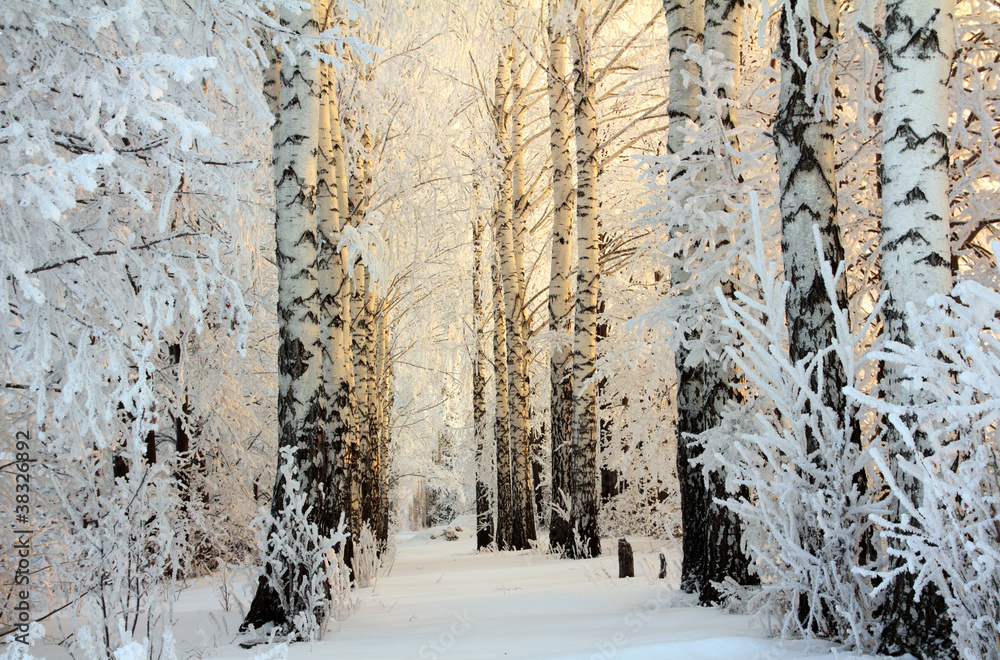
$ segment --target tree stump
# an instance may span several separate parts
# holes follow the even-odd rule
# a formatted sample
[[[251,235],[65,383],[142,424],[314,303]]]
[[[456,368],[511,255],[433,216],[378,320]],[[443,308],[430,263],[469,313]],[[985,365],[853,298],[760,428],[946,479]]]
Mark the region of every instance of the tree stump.
[[[632,547],[625,538],[618,539],[619,578],[635,577],[634,568],[634,560]]]

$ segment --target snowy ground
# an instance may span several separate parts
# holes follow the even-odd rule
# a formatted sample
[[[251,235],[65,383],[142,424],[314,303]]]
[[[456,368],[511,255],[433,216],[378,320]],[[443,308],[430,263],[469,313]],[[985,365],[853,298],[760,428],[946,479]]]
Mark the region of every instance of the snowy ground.
[[[396,560],[389,574],[379,578],[375,585],[355,593],[354,611],[342,621],[333,621],[324,640],[313,645],[295,644],[288,651],[288,660],[315,658],[360,659],[437,659],[536,658],[586,660],[666,658],[673,660],[787,660],[824,657],[850,657],[819,644],[783,643],[767,638],[751,619],[690,605],[690,598],[677,592],[676,566],[667,581],[656,580],[658,547],[648,539],[633,539],[637,578],[618,580],[614,541],[605,541],[605,557],[584,561],[568,561],[532,552],[478,554],[468,526],[457,541],[445,541],[439,529],[398,535]],[[241,617],[236,607],[224,612],[216,589],[203,580],[181,594],[176,606],[176,634],[181,657],[251,660],[270,651],[266,645],[244,650],[236,631]],[[50,646],[35,650],[35,656],[66,657],[66,649]],[[47,624],[51,635],[57,634],[54,623]],[[240,593],[240,599],[248,601],[252,593]]]

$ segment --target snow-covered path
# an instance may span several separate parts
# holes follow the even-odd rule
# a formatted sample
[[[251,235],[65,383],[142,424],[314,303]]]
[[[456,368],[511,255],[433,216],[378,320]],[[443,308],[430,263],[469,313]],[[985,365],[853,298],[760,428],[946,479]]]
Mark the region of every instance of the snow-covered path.
[[[391,572],[357,595],[357,610],[343,621],[334,622],[323,641],[312,646],[293,645],[289,658],[409,659],[555,658],[581,660],[660,658],[700,660],[787,659],[830,657],[830,650],[814,646],[811,652],[801,644],[781,646],[763,635],[750,619],[683,604],[689,599],[676,591],[676,580],[656,581],[657,550],[649,540],[635,539],[637,578],[617,580],[617,561],[612,542],[605,541],[606,557],[585,561],[564,561],[549,555],[522,553],[475,554],[473,536],[465,530],[455,542],[429,538],[434,530],[398,536],[398,553]],[[264,651],[259,647],[250,651],[231,646],[218,649],[220,658],[250,659]]]
[[[692,606],[690,597],[677,591],[676,553],[670,552],[673,568],[667,580],[657,580],[659,546],[649,539],[634,538],[636,578],[618,579],[614,540],[604,540],[604,557],[574,562],[533,552],[477,554],[469,524],[456,541],[445,541],[439,529],[397,535],[397,555],[391,570],[370,587],[355,592],[353,611],[341,621],[333,621],[324,639],[312,645],[296,644],[287,649],[287,660],[492,659],[629,660],[659,658],[674,660],[796,660],[824,657],[857,658],[818,644],[769,640],[750,617],[728,615],[720,611]],[[182,592],[175,605],[174,629],[179,659],[219,658],[223,660],[286,659],[284,649],[262,645],[248,650],[238,646],[242,638],[237,632],[241,617],[237,607],[224,611],[217,590],[204,579]],[[49,639],[62,639],[72,630],[67,621],[46,623]],[[35,657],[68,658],[65,647],[44,646],[35,649]],[[249,584],[235,587],[240,599],[248,603],[253,594]]]

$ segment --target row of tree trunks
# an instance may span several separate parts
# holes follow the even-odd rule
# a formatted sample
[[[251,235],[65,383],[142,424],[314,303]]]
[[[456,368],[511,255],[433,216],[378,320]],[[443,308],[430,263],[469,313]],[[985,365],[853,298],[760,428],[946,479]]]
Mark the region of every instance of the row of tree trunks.
[[[520,86],[513,45],[506,45],[498,55],[494,102],[494,120],[502,164],[494,216],[494,238],[497,264],[494,277],[494,310],[495,338],[502,346],[504,364],[500,364],[499,346],[495,346],[497,396],[496,417],[498,502],[497,543],[501,549],[527,549],[536,536],[532,491],[530,449],[529,375],[528,324],[524,308],[525,284],[523,265],[524,207],[523,125],[525,108]]]
[[[358,227],[365,221],[371,178],[371,140],[366,128],[356,136],[357,124],[350,113],[343,114],[333,67],[300,55],[282,59],[278,54],[265,79],[264,91],[275,115],[274,138],[277,256],[279,271],[279,448],[292,447],[296,478],[306,495],[309,520],[324,537],[335,533],[342,517],[353,540],[366,524],[383,544],[388,536],[388,490],[383,483],[389,450],[389,411],[391,407],[391,361],[385,305],[376,298],[364,263],[349,264],[347,247],[337,247],[346,224]],[[305,566],[295,565],[279,578],[264,574],[243,625],[260,626],[271,621],[286,628],[308,607],[299,597],[313,578]],[[283,9],[280,18],[287,30],[309,36],[329,27],[336,15],[333,4],[322,3],[299,14]],[[281,537],[306,533],[305,524],[290,524],[283,509],[287,500],[281,471],[284,454],[279,454],[279,473],[272,500],[273,527],[268,531],[268,544],[281,543]],[[346,137],[351,136],[359,146],[349,157]],[[278,594],[272,585],[281,584],[287,593]],[[351,557],[350,541],[344,555]]]

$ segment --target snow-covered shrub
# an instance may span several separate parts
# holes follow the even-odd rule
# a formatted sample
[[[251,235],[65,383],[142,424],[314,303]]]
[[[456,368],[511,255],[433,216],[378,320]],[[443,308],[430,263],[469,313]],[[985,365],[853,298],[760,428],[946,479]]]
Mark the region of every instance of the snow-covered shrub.
[[[367,523],[365,523],[354,545],[354,552],[352,563],[355,583],[360,589],[371,585],[378,574],[380,563],[378,542]]]
[[[676,413],[671,392],[674,386],[673,354],[667,346],[662,327],[624,325],[615,329],[596,365],[602,386],[598,390],[598,412],[600,424],[600,437],[598,462],[601,503],[599,522],[602,536],[619,537],[628,534],[663,536],[664,521],[679,509],[679,491],[673,485],[676,450],[674,432]],[[646,299],[628,310],[623,303],[609,306],[608,316],[630,317],[641,304],[652,304]],[[614,292],[624,298],[626,292]]]
[[[350,568],[344,560],[344,544],[340,544],[328,551],[326,559],[326,573],[330,592],[329,617],[334,620],[341,620],[352,610],[352,602],[350,598],[351,584]]]
[[[95,638],[89,626],[84,626],[77,629],[75,635],[75,649],[83,660],[101,660],[109,657],[115,660],[149,660],[155,652],[158,660],[177,660],[176,647],[172,629],[168,626],[163,628],[157,645],[151,645],[149,638],[143,638],[141,642],[135,641],[128,630],[124,621],[119,620],[118,624],[119,634],[119,644],[109,655],[103,643]]]
[[[870,450],[903,514],[898,522],[883,517],[878,520],[890,542],[887,553],[899,559],[892,570],[882,575],[886,589],[898,574],[913,573],[917,593],[926,584],[934,584],[945,599],[952,621],[952,640],[964,659],[997,658],[1000,651],[1000,451],[997,434],[1000,417],[1000,292],[968,279],[956,285],[950,295],[933,297],[930,312],[915,320],[918,339],[913,347],[889,342],[878,357],[904,366],[909,386],[920,392],[924,404],[908,407],[896,406],[855,393],[856,397],[887,415],[907,449],[901,452],[880,442]],[[920,485],[917,493],[908,492],[891,477],[894,463]],[[993,242],[993,253],[1000,253],[1000,243]],[[914,460],[902,460],[901,455],[914,456]]]
[[[44,637],[44,626],[37,622],[30,622],[26,632],[19,631],[9,635],[5,638],[6,648],[3,654],[0,654],[0,660],[34,660],[34,656],[30,654],[30,647],[36,642],[40,640]]]
[[[342,516],[337,530],[321,530],[310,518],[309,499],[299,475],[299,468],[295,457],[297,448],[285,446],[281,450],[278,479],[282,484],[283,501],[278,508],[277,519],[270,510],[262,508],[254,524],[258,531],[258,541],[262,559],[261,574],[277,596],[282,612],[296,612],[295,620],[287,622],[289,635],[301,640],[315,641],[322,638],[328,621],[335,608],[347,598],[346,593],[334,591],[345,587],[345,583],[341,576],[342,562],[334,547],[346,543],[345,524]]]
[[[179,500],[175,482],[167,464],[146,462],[143,445],[133,436],[118,455],[98,451],[80,458],[79,469],[66,471],[49,482],[52,501],[64,514],[63,527],[73,538],[59,550],[62,562],[54,567],[61,580],[72,586],[68,593],[82,595],[78,610],[90,619],[94,635],[93,652],[96,658],[109,658],[114,650],[140,631],[161,632],[169,625],[177,579],[182,571],[189,548],[179,512]]]
[[[724,467],[730,494],[749,489],[750,499],[732,496],[726,504],[737,511],[745,525],[743,539],[748,553],[756,559],[762,586],[747,588],[728,587],[729,592],[764,620],[777,621],[781,635],[820,635],[867,648],[873,643],[870,625],[877,602],[872,599],[870,579],[855,569],[860,565],[870,568],[871,516],[884,510],[872,497],[873,486],[865,482],[867,457],[852,421],[869,413],[855,404],[840,413],[824,404],[821,387],[823,359],[832,351],[853,386],[877,366],[868,348],[871,325],[855,335],[850,332],[845,310],[834,309],[838,341],[825,351],[795,365],[788,358],[784,300],[787,285],[780,279],[776,264],[766,259],[756,204],[750,206],[757,232],[756,249],[746,262],[759,282],[760,300],[737,291],[734,301],[719,294],[728,327],[739,337],[740,345],[727,350],[748,383],[746,402],[727,412],[723,425],[704,434],[706,467]],[[824,274],[828,295],[834,300],[834,276],[827,265]],[[820,446],[817,453],[806,454],[807,435]]]

